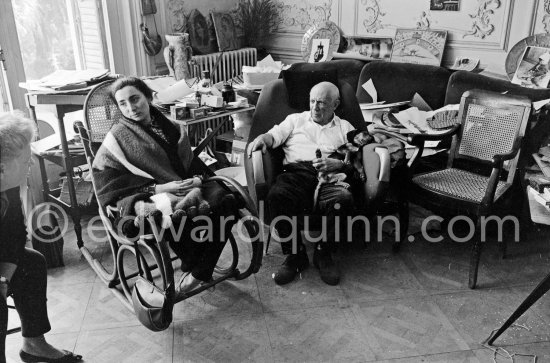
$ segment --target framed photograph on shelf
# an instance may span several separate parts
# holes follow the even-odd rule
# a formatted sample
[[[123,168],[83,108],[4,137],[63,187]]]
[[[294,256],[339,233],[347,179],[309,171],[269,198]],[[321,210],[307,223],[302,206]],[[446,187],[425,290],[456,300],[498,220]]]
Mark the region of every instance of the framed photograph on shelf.
[[[440,66],[447,36],[447,31],[443,30],[437,30],[405,29],[397,28],[393,44],[390,62],[422,64]]]
[[[233,19],[229,13],[223,13],[213,12],[212,17],[219,49],[219,51],[235,50],[239,48],[237,38],[235,25]]]
[[[549,64],[550,60],[550,48],[531,46],[526,47],[522,57],[519,62],[515,73],[511,82],[525,87],[534,88],[547,88],[549,84],[550,78]]]
[[[342,52],[335,52],[333,55],[334,58],[349,58],[363,60],[382,60],[389,61],[391,56],[392,42],[392,38],[377,38],[355,37],[344,37],[345,42],[344,43]]]

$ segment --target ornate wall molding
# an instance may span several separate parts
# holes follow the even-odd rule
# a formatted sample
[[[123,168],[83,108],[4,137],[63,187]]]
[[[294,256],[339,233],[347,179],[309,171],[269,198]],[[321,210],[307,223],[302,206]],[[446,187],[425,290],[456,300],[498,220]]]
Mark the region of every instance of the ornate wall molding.
[[[279,3],[281,17],[283,20],[283,31],[286,27],[288,31],[302,31],[310,27],[316,23],[323,21],[331,20],[332,12],[333,0],[303,0],[299,1],[295,0],[280,0]]]
[[[491,17],[496,9],[500,8],[501,4],[500,0],[479,0],[479,5],[476,13],[468,15],[473,19],[471,30],[463,34],[463,38],[467,36],[474,36],[483,39],[493,33],[495,26],[491,22]]]
[[[379,30],[384,28],[384,25],[382,23],[382,17],[387,14],[382,12],[380,4],[381,0],[361,0],[358,10],[363,13],[361,25],[363,30],[369,33],[377,33]]]

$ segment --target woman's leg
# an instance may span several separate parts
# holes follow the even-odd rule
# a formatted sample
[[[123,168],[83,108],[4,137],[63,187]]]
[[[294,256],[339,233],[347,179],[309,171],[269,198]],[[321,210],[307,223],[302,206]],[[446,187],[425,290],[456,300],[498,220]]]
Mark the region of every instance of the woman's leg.
[[[46,300],[47,282],[47,277],[46,262],[43,256],[39,252],[25,247],[25,251],[19,262],[15,273],[10,284],[10,289],[16,308],[21,320],[22,334],[24,338],[40,337],[51,329],[48,317]]]
[[[18,266],[10,284],[10,292],[13,298],[17,311],[20,316],[23,340],[23,344],[22,351],[26,353],[41,357],[54,358],[59,358],[65,356],[66,352],[60,350],[50,345],[43,335],[51,329],[48,317],[46,300],[47,282],[47,277],[46,262],[43,256],[38,252],[29,248],[25,248],[24,254],[19,261]]]

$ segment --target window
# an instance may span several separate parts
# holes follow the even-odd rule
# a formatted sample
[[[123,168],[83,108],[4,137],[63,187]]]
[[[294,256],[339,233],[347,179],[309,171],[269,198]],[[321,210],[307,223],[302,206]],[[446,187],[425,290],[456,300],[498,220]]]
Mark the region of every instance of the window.
[[[21,51],[26,80],[42,78],[58,69],[100,69],[107,68],[105,40],[101,6],[101,1],[95,0],[32,0],[20,1],[12,0],[13,9]]]

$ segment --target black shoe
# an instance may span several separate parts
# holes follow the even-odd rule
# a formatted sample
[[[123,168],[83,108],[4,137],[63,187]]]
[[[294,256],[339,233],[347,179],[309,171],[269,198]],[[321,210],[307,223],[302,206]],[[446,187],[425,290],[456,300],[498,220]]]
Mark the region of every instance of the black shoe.
[[[319,269],[320,275],[322,281],[329,285],[333,286],[338,284],[340,280],[340,273],[338,268],[336,264],[333,260],[330,252],[326,250],[320,250],[316,248],[314,252],[313,263],[315,267]]]
[[[309,260],[306,251],[302,250],[296,254],[292,254],[287,257],[280,268],[278,270],[273,276],[275,283],[279,285],[283,285],[293,281],[297,273],[302,271],[306,269],[309,265]]]
[[[20,350],[19,354],[22,361],[26,363],[42,362],[59,363],[74,363],[82,361],[82,356],[78,355],[66,350],[62,351],[66,354],[59,358],[49,358],[45,357],[37,356],[27,353],[22,350]]]

